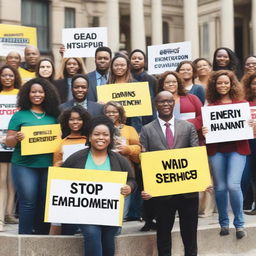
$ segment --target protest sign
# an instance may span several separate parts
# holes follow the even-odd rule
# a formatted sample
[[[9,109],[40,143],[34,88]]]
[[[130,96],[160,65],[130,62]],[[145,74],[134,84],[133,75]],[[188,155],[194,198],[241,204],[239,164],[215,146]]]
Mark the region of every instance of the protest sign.
[[[207,154],[205,146],[201,147],[194,147],[177,149],[156,151],[141,153],[141,162],[143,179],[144,189],[149,194],[154,197],[171,195],[202,191],[204,191],[211,183],[211,181]]]
[[[151,74],[160,74],[166,71],[176,70],[177,67],[181,61],[190,60],[192,59],[191,44],[191,42],[187,41],[189,42],[169,43],[170,44],[156,45],[148,46],[148,73]]]
[[[152,115],[152,108],[148,82],[140,82],[136,83],[132,83],[112,84],[104,85],[95,87],[97,88],[98,101],[106,103],[109,101],[115,101],[120,103],[124,107],[127,117]]]
[[[25,126],[21,127],[21,132],[23,132],[25,136],[25,137],[21,142],[21,155],[33,155],[51,153],[55,152],[59,146],[61,142],[61,132],[60,125],[58,124],[51,124],[51,125],[29,126]]]
[[[256,106],[252,106],[254,107],[250,107],[251,115],[251,120],[252,118],[255,122],[256,120]],[[254,133],[254,138],[256,138],[256,130]]]
[[[208,132],[205,136],[207,144],[213,143],[233,141],[237,141],[247,139],[253,139],[253,129],[249,126],[248,122],[251,118],[250,108],[248,102],[245,103],[231,104],[220,105],[216,106],[210,106],[202,107],[202,111],[203,125],[204,127],[208,128]]]
[[[89,170],[54,167],[50,167],[48,173],[47,192],[45,212],[45,222],[52,222],[62,223],[85,224],[106,225],[115,226],[121,226],[122,222],[124,198],[120,193],[121,187],[126,184],[127,172],[105,171]]]
[[[37,35],[36,28],[23,26],[4,24],[0,24],[0,56],[7,56],[10,51],[14,51],[18,52],[21,56],[24,56],[24,50],[26,46],[31,45],[37,47]]]
[[[94,57],[95,55],[95,51],[98,47],[107,46],[108,42],[107,35],[107,28],[105,27],[94,27],[92,28],[67,28],[62,30],[62,42],[65,47],[64,57],[66,58],[71,57]]]
[[[12,148],[6,146],[5,144],[5,140],[7,133],[8,125],[11,118],[16,111],[18,111],[17,107],[16,106],[17,95],[0,95],[0,151],[12,151]]]

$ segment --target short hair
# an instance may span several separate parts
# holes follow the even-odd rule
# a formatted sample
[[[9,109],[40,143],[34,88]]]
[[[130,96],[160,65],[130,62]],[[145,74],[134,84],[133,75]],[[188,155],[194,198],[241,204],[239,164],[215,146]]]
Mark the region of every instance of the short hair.
[[[47,79],[52,82],[54,80],[55,76],[55,68],[54,64],[52,60],[48,58],[43,58],[42,60],[41,58],[37,64],[35,71],[36,75],[36,77],[43,78],[40,74],[39,72],[40,68],[40,66],[41,62],[46,61],[47,61],[51,64],[52,68],[52,73],[50,77]]]
[[[71,88],[73,88],[74,81],[79,78],[82,78],[87,81],[88,89],[89,87],[89,79],[87,75],[81,74],[77,74],[73,76],[71,82]]]
[[[218,101],[221,97],[217,91],[216,88],[217,79],[221,76],[224,75],[229,77],[231,86],[229,93],[230,98],[233,100],[240,100],[242,97],[242,92],[240,84],[234,72],[233,72],[229,70],[221,70],[217,71],[213,71],[208,81],[208,83],[206,91],[206,98],[209,103],[214,103]]]
[[[193,84],[194,82],[194,81],[196,74],[196,68],[192,61],[181,61],[178,65],[176,69],[176,72],[180,73],[179,72],[181,68],[184,64],[189,64],[192,68],[193,75],[192,78]]]
[[[59,74],[57,78],[58,79],[63,79],[67,77],[68,75],[67,71],[66,70],[66,66],[67,62],[71,59],[73,59],[78,63],[79,67],[79,69],[77,73],[81,74],[85,74],[86,72],[85,66],[82,59],[80,58],[71,57],[69,58],[63,58],[59,73]]]
[[[119,58],[123,58],[126,62],[127,66],[126,77],[126,81],[127,83],[132,81],[133,79],[133,78],[130,71],[130,61],[126,55],[118,53],[119,54],[116,54],[113,58],[111,62],[110,68],[111,72],[110,74],[109,83],[111,84],[116,82],[116,76],[113,72],[113,65],[116,59]]]
[[[245,99],[248,101],[253,101],[254,97],[255,97],[252,92],[251,85],[252,81],[256,78],[256,73],[255,73],[248,75],[249,74],[245,75],[245,76],[242,82],[243,88],[244,86],[245,95]]]
[[[169,74],[175,76],[176,79],[178,84],[178,92],[177,92],[179,96],[181,96],[186,95],[186,91],[184,85],[184,83],[178,72],[173,71],[167,71],[163,73],[162,73],[159,78],[158,83],[158,92],[164,91],[164,84],[165,80]]]
[[[98,52],[100,52],[105,51],[103,52],[108,52],[110,56],[111,59],[112,57],[112,52],[110,48],[105,46],[100,46],[102,47],[98,47],[95,52],[95,59]]]
[[[25,83],[20,90],[17,99],[17,106],[22,110],[29,110],[32,106],[29,96],[29,95],[32,85],[37,84],[41,85],[45,93],[45,98],[42,104],[42,107],[46,114],[51,116],[58,117],[59,113],[59,106],[60,100],[57,92],[55,88],[48,80],[40,78],[34,78]]]
[[[145,53],[140,49],[135,49],[129,54],[129,58],[131,61],[132,55],[137,52],[138,52],[142,54],[144,58],[144,68],[148,67],[147,66],[147,58]]]
[[[125,124],[126,122],[126,116],[125,111],[122,105],[118,102],[112,101],[110,101],[105,104],[103,109],[104,113],[105,114],[106,114],[106,110],[108,106],[112,106],[116,108],[119,114],[119,120],[121,124]]]
[[[14,74],[14,88],[19,89],[21,88],[21,78],[19,73],[17,69],[10,65],[6,64],[1,67],[0,68],[0,77],[1,75],[5,68],[6,69],[10,69]],[[4,90],[3,89],[3,86],[0,81],[0,91]]]
[[[69,108],[65,109],[61,114],[59,117],[59,121],[61,126],[62,134],[62,138],[64,138],[68,136],[71,132],[71,130],[69,126],[69,121],[71,114],[72,113],[74,112],[79,114],[83,122],[83,125],[80,131],[82,136],[86,136],[88,134],[90,119],[91,121],[91,116],[88,111],[83,108],[83,107],[79,105]]]
[[[106,116],[102,115],[103,116],[99,116],[92,118],[89,126],[89,130],[87,136],[87,138],[89,138],[93,131],[96,126],[103,125],[107,126],[109,130],[110,134],[110,143],[108,147],[108,150],[111,150],[114,146],[114,139],[115,127],[111,119]],[[89,139],[88,139],[86,144],[89,145],[90,148],[91,146]]]

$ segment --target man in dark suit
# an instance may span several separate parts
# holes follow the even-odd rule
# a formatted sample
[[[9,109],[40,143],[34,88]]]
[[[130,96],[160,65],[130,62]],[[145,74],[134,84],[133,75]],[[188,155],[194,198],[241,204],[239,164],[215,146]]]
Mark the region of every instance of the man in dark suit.
[[[103,115],[103,105],[96,102],[95,102],[88,100],[87,95],[89,87],[89,81],[87,76],[82,74],[76,74],[72,79],[71,83],[71,87],[73,98],[71,100],[64,103],[60,105],[60,110],[62,111],[67,108],[77,105],[80,105],[84,107],[92,116]]]
[[[146,200],[151,199],[154,203],[156,213],[157,241],[158,252],[159,256],[171,256],[171,247],[170,232],[172,229],[174,223],[176,210],[179,214],[180,230],[185,250],[185,256],[193,256],[197,255],[197,235],[198,213],[198,193],[182,194],[172,196],[158,197],[150,199],[151,197],[148,193],[142,191],[142,198]],[[169,91],[162,91],[156,96],[155,101],[156,106],[159,116],[157,119],[146,125],[142,129],[140,137],[141,143],[145,151],[152,151],[165,150],[173,148],[182,148],[198,146],[198,139],[196,130],[193,124],[182,120],[178,120],[173,117],[173,110],[175,103],[173,96]]]
[[[102,85],[107,84],[109,74],[109,70],[112,56],[112,52],[110,48],[104,46],[102,47],[98,47],[95,52],[95,60],[96,70],[91,72],[87,74],[89,79],[89,83],[90,85],[88,93],[88,100],[96,102],[98,100],[96,87]]]

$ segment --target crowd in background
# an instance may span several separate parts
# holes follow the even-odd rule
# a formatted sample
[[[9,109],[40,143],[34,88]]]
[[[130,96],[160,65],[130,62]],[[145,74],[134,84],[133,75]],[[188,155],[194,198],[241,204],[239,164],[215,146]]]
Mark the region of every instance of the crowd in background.
[[[139,154],[147,150],[140,139],[141,128],[160,117],[155,104],[155,97],[164,90],[171,93],[174,101],[173,114],[175,118],[185,120],[193,125],[197,133],[199,145],[205,145],[205,135],[208,131],[202,122],[201,107],[249,102],[250,106],[256,106],[256,56],[248,56],[242,64],[231,49],[223,47],[216,49],[212,62],[204,58],[199,58],[193,61],[181,61],[175,71],[168,71],[156,76],[148,75],[147,70],[147,56],[141,49],[135,49],[129,55],[122,52],[113,54],[109,47],[98,47],[95,53],[95,70],[87,74],[83,58],[63,58],[60,66],[57,70],[50,58],[40,58],[40,51],[35,46],[26,46],[24,54],[24,63],[17,52],[10,52],[6,58],[6,63],[0,67],[0,95],[17,95],[17,106],[19,111],[14,114],[9,124],[7,135],[1,141],[9,147],[14,148],[14,152],[0,152],[0,231],[4,230],[4,223],[19,224],[19,234],[74,234],[81,231],[85,238],[85,255],[114,255],[114,238],[119,229],[110,226],[82,225],[78,227],[73,225],[43,222],[48,166],[60,166],[98,170],[129,171],[127,183],[120,192],[125,196],[124,221],[137,220],[146,222],[140,231],[147,231],[157,228],[156,206],[153,199],[141,196],[143,185]],[[218,211],[221,236],[229,235],[228,199],[233,212],[237,240],[247,235],[244,229],[244,214],[256,215],[256,187],[255,158],[256,150],[255,139],[231,142],[217,143],[206,145],[211,169],[214,191],[200,192],[197,217],[207,217]],[[151,116],[126,117],[124,108],[117,102],[99,102],[96,87],[106,84],[144,82],[148,82],[153,111]],[[60,123],[62,132],[62,143],[56,152],[52,154],[22,156],[20,145],[25,136],[20,130],[22,126],[44,125]],[[78,152],[64,159],[64,145],[77,145]],[[102,248],[103,254],[95,254],[95,248]],[[185,255],[197,255],[193,252]],[[167,100],[166,104],[173,104]]]

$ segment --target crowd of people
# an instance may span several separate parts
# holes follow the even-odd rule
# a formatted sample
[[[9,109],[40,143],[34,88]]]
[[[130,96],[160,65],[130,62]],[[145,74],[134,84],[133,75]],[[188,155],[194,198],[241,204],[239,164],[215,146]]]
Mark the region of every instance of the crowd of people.
[[[244,226],[244,213],[256,216],[256,185],[255,160],[256,148],[255,139],[206,144],[204,139],[209,130],[203,126],[201,108],[205,106],[213,106],[249,102],[250,106],[256,106],[256,56],[249,56],[244,60],[243,68],[233,51],[224,47],[216,49],[212,62],[204,58],[180,62],[175,71],[168,71],[156,76],[148,75],[146,54],[140,49],[135,49],[129,54],[122,52],[113,53],[109,47],[98,47],[95,52],[95,70],[87,74],[84,60],[79,58],[63,58],[58,71],[50,58],[40,58],[40,51],[35,46],[26,46],[24,53],[24,63],[18,52],[10,52],[6,58],[6,63],[0,67],[0,95],[17,95],[17,110],[11,118],[6,135],[1,137],[1,143],[15,150],[11,152],[0,152],[0,231],[4,231],[4,223],[15,224],[19,223],[19,234],[70,235],[80,232],[84,235],[84,254],[93,256],[114,255],[115,249],[114,240],[119,231],[118,227],[100,225],[45,223],[43,218],[45,203],[48,167],[53,166],[86,169],[128,172],[127,183],[121,189],[120,193],[125,196],[123,221],[144,220],[145,224],[140,231],[156,230],[158,252],[160,256],[171,255],[170,235],[177,211],[179,215],[180,230],[184,246],[185,256],[197,256],[197,233],[198,217],[207,217],[218,211],[221,236],[229,235],[229,200],[234,216],[234,224],[237,240],[247,235]],[[139,153],[177,148],[195,147],[206,145],[214,188],[209,187],[203,192],[160,197],[153,197],[144,190]],[[152,115],[146,116],[127,117],[123,106],[116,101],[98,102],[97,86],[108,84],[119,84],[148,81],[152,107]],[[60,123],[62,134],[62,141],[57,151],[49,154],[29,155],[25,156],[21,155],[21,142],[26,136],[20,129],[24,126],[47,125]],[[70,155],[65,154],[66,145],[73,145],[76,150]],[[254,120],[249,120],[250,125],[254,128]],[[62,46],[60,53],[64,51]]]

